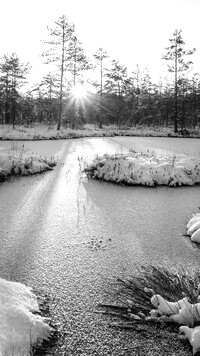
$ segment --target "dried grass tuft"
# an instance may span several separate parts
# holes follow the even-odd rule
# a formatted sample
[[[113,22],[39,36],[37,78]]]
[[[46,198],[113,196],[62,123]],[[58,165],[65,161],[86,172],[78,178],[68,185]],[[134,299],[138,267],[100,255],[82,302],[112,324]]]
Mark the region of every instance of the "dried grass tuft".
[[[136,275],[129,279],[118,279],[112,288],[109,294],[111,294],[114,301],[113,304],[100,304],[99,306],[102,310],[102,312],[117,317],[122,320],[126,320],[124,327],[126,327],[126,322],[129,327],[136,324],[146,324],[154,322],[174,323],[168,319],[157,318],[147,318],[150,316],[149,312],[154,308],[151,302],[151,297],[155,294],[160,294],[165,299],[171,302],[176,302],[186,296],[190,303],[198,303],[200,276],[200,272],[192,272],[185,269],[173,271],[164,267],[151,265],[149,266],[142,266],[139,270],[137,267],[137,275]],[[198,324],[200,326],[200,319]]]

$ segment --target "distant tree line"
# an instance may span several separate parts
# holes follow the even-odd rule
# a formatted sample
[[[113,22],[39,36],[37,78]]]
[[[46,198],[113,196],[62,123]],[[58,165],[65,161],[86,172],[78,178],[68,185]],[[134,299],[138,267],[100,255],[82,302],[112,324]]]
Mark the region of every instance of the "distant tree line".
[[[96,52],[93,59],[87,58],[80,42],[77,38],[74,25],[69,23],[67,17],[63,16],[56,21],[53,29],[48,28],[49,40],[44,42],[44,50],[42,57],[47,66],[54,64],[55,68],[54,72],[47,75],[27,92],[22,94],[21,88],[26,82],[26,78],[31,68],[29,64],[23,64],[15,53],[10,55],[4,55],[0,62],[0,124],[21,124],[32,125],[36,123],[41,123],[49,125],[57,125],[58,131],[62,125],[75,128],[87,123],[97,124],[101,128],[103,124],[114,124],[121,128],[125,126],[153,125],[164,126],[174,125],[174,131],[197,127],[200,122],[200,75],[196,73],[189,76],[192,61],[188,60],[195,50],[185,50],[185,44],[182,38],[182,30],[176,30],[170,40],[170,46],[166,49],[166,53],[163,57],[167,64],[169,76],[160,79],[158,83],[153,83],[147,68],[142,72],[138,64],[131,76],[125,67],[115,60],[109,60],[107,53],[100,47]],[[86,97],[76,96],[73,90],[77,84],[82,85],[88,88],[88,82],[93,89],[88,91]],[[97,75],[96,81],[92,79],[94,70]]]

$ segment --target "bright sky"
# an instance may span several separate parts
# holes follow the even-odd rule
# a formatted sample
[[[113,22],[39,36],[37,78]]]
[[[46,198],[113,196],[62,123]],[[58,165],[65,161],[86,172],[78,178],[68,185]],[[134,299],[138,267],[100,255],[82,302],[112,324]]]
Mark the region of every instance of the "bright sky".
[[[200,27],[199,15],[200,11],[200,0],[5,0],[1,0],[0,40],[0,56],[6,53],[16,52],[22,61],[31,63],[33,67],[32,72],[35,80],[39,80],[48,70],[45,66],[41,66],[42,59],[38,56],[42,51],[41,41],[47,36],[47,26],[53,27],[53,23],[57,20],[59,16],[66,15],[76,28],[77,36],[82,43],[86,53],[91,56],[100,46],[107,51],[111,59],[119,60],[121,64],[127,66],[131,74],[138,63],[142,70],[146,65],[154,78],[158,78],[161,72],[162,66],[165,66],[165,61],[161,59],[162,53],[165,53],[165,47],[169,45],[168,39],[172,37],[173,32],[176,28],[183,30],[182,36],[186,43],[186,49],[198,48],[196,52],[192,57],[194,64],[194,70],[200,72],[200,43],[199,39]]]

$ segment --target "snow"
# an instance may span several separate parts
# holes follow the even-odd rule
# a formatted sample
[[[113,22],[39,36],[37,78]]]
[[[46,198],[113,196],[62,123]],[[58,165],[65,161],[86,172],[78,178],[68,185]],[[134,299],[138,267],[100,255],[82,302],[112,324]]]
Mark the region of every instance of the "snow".
[[[181,338],[188,339],[193,349],[193,356],[200,350],[200,326],[194,327],[193,329],[193,325],[200,322],[200,303],[192,304],[188,301],[186,297],[176,302],[172,302],[168,301],[159,295],[153,295],[151,299],[151,303],[158,309],[153,309],[150,313],[151,317],[155,318],[159,318],[168,317],[168,320],[171,320],[181,325],[179,329],[180,333],[184,336]]]
[[[200,243],[200,213],[196,213],[198,214],[193,215],[191,219],[189,221],[187,225],[187,235],[190,236],[191,236],[191,241],[198,243]]]
[[[46,339],[50,336],[51,328],[46,322],[47,320],[34,312],[39,312],[39,308],[36,297],[33,293],[31,289],[23,284],[16,282],[8,281],[0,278],[0,352],[0,356],[10,355],[15,356],[26,356],[30,355],[30,351],[32,346],[40,342],[44,339]]]
[[[177,314],[179,310],[179,306],[177,302],[176,303],[167,301],[159,295],[153,295],[153,297],[151,299],[151,303],[155,306],[156,306],[161,315],[163,314],[168,315],[173,314]]]
[[[151,302],[154,308],[150,311],[148,316],[144,315],[142,312],[138,312],[138,315],[130,314],[131,317],[136,320],[140,320],[142,319],[147,321],[164,323],[173,322],[179,325],[179,338],[188,340],[193,348],[193,355],[195,355],[197,351],[200,351],[200,303],[190,303],[186,297],[174,302],[169,301],[164,298],[160,295],[155,293],[151,288],[144,287],[144,292],[153,294],[151,298]],[[131,306],[132,302],[131,300],[129,304]],[[199,300],[199,297],[196,298]]]
[[[200,352],[200,326],[198,326],[194,328],[190,328],[186,326],[181,326],[180,329],[180,333],[183,334],[184,334],[184,339],[190,340],[189,341],[192,347],[193,351],[193,355],[195,355],[199,350]]]
[[[30,154],[24,151],[23,146],[11,150],[7,148],[0,148],[0,182],[3,181],[12,176],[19,175],[31,175],[36,173],[40,173],[54,168],[52,168],[56,163],[54,159],[50,159],[44,158],[40,156]]]
[[[158,294],[153,296],[151,299],[151,303],[157,308],[157,310],[153,310],[149,313],[153,316],[157,312],[157,316],[161,316],[164,315],[169,316],[171,320],[181,325],[186,325],[193,326],[195,323],[200,321],[200,303],[192,304],[188,301],[186,297],[176,302],[172,302],[168,301]]]
[[[197,213],[196,215],[195,213],[188,223],[187,226],[188,229],[194,224],[199,221],[200,221],[200,213]]]
[[[159,156],[154,153],[146,152],[148,153],[138,153],[134,151],[125,154],[107,155],[102,157],[98,157],[84,170],[93,178],[94,178],[117,183],[132,185],[138,185],[149,186],[164,185],[172,187],[181,186],[191,186],[200,183],[200,159],[194,157],[190,157],[186,155],[175,155]]]

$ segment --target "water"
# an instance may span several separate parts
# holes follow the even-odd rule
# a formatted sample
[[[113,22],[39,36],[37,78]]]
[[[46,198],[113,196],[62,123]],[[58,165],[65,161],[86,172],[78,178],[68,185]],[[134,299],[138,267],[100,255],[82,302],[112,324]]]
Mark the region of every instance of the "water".
[[[61,329],[70,334],[58,347],[56,355],[61,355],[64,347],[68,355],[123,355],[119,351],[127,336],[123,333],[118,337],[118,333],[108,330],[107,320],[94,313],[95,305],[108,299],[106,292],[117,277],[125,278],[131,276],[139,265],[153,263],[177,267],[199,268],[199,248],[182,235],[186,230],[186,225],[192,214],[198,211],[200,205],[199,196],[199,187],[170,188],[166,187],[128,187],[86,179],[80,172],[85,162],[89,162],[98,154],[128,152],[130,148],[139,151],[153,150],[161,154],[187,153],[191,155],[199,155],[200,143],[199,139],[149,138],[95,138],[61,141],[23,142],[25,150],[33,151],[48,157],[58,155],[59,163],[54,171],[32,177],[27,177],[3,183],[0,187],[0,249],[1,253],[0,265],[1,277],[19,281],[30,285],[49,294],[51,302],[50,307],[52,318],[60,323]],[[0,142],[1,147],[12,143]]]

